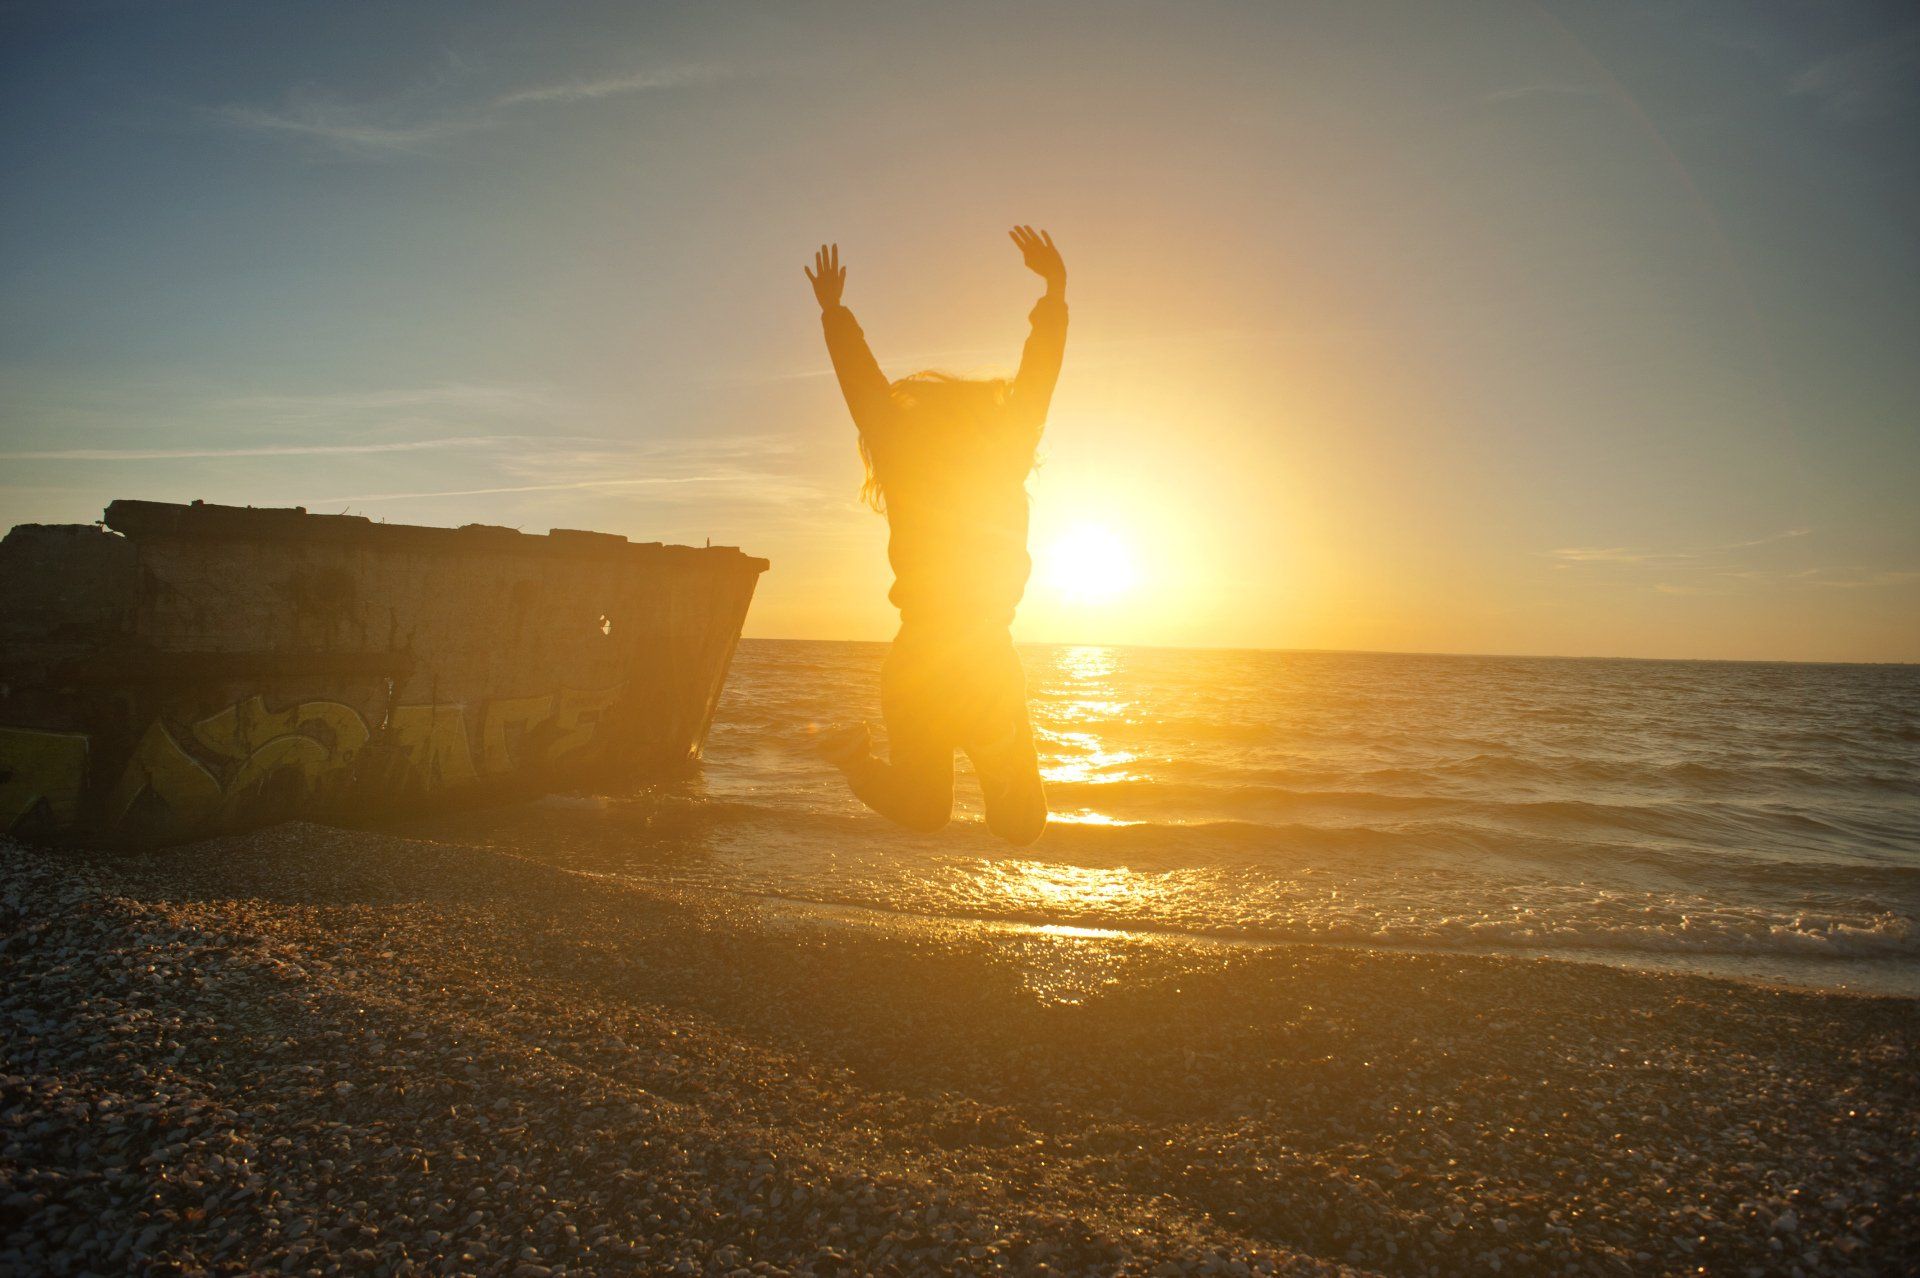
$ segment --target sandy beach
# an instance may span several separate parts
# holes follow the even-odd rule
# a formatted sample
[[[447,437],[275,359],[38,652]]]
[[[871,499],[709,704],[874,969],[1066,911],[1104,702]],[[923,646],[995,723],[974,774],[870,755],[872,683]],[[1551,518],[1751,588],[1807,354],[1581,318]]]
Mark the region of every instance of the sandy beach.
[[[11,1272],[568,1273],[1892,1273],[1920,1252],[1917,1004],[1547,962],[1290,946],[1255,948],[929,924],[819,921],[742,898],[635,886],[478,847],[291,824],[137,857],[0,845],[5,869],[0,1094],[0,1269]]]

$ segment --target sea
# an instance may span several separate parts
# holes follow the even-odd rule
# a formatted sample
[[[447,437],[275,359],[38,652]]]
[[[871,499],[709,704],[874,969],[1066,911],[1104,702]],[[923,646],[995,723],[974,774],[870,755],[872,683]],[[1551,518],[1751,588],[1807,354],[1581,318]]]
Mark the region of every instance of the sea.
[[[1053,823],[1036,846],[1012,849],[985,832],[973,778],[962,760],[954,825],[933,835],[905,832],[864,809],[809,747],[809,728],[868,719],[882,735],[877,696],[885,644],[751,640],[741,642],[697,773],[628,792],[547,798],[509,819],[487,817],[488,838],[585,871],[749,897],[783,908],[848,916],[905,916],[1074,935],[1117,933],[1242,946],[1282,943],[1510,955],[1693,972],[1872,994],[1920,995],[1920,667],[1061,646],[1021,649]]]

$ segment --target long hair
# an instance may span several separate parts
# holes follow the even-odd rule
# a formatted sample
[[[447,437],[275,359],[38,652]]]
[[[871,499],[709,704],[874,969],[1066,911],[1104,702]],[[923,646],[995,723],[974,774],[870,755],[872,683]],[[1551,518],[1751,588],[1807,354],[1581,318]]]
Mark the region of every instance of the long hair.
[[[1004,415],[1012,383],[1006,378],[970,379],[932,370],[912,374],[890,384],[891,395],[908,430],[970,431],[991,427]],[[864,467],[864,478],[860,492],[861,501],[880,514],[886,512],[885,477],[881,472],[865,434],[857,442]]]

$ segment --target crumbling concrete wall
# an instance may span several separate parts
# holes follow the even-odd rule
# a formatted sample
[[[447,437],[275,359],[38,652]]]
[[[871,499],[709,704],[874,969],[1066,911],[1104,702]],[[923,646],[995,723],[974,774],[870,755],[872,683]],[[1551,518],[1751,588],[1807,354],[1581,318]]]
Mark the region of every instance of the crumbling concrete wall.
[[[692,549],[561,530],[539,537],[499,528],[436,529],[375,524],[357,516],[117,501],[107,510],[106,528],[21,526],[0,548],[0,830],[156,842],[296,816],[360,820],[410,809],[657,774],[698,756],[763,561],[729,548]]]

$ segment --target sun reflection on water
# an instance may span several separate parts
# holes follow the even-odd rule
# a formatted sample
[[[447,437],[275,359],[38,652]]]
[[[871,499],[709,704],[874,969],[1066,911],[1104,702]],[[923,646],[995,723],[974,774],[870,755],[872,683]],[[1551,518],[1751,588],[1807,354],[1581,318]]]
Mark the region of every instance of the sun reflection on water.
[[[1108,784],[1140,778],[1139,774],[1121,769],[1137,760],[1138,756],[1132,751],[1108,747],[1093,733],[1047,732],[1043,735],[1061,756],[1043,765],[1042,774],[1047,781],[1092,784]],[[1066,751],[1078,751],[1076,755],[1067,755]]]
[[[1055,656],[1056,693],[1036,705],[1036,735],[1043,747],[1042,777],[1055,785],[1104,785],[1149,779],[1132,767],[1140,756],[1102,737],[1099,726],[1125,722],[1135,703],[1120,695],[1116,684],[1121,662],[1116,650],[1095,645],[1060,649]],[[1088,806],[1055,813],[1051,820],[1062,825],[1121,827],[1137,823]]]
[[[1115,652],[1110,648],[1095,646],[1082,646],[1065,649],[1060,653],[1059,664],[1070,678],[1082,681],[1106,678],[1114,673],[1116,666]]]
[[[1060,720],[1080,722],[1121,718],[1133,706],[1130,702],[1114,700],[1074,699],[1060,704],[1051,708],[1050,717]]]
[[[1091,912],[1131,911],[1152,889],[1147,878],[1124,867],[1098,868],[1032,860],[1006,860],[982,867],[988,892],[1014,911],[1055,915]]]
[[[1115,827],[1125,827],[1140,824],[1140,822],[1121,818],[1087,809],[1076,812],[1053,812],[1049,817],[1049,823],[1054,824],[1081,825]]]
[[[1119,929],[1089,927],[1060,924],[1048,924],[1035,927],[1033,931],[1043,935],[1079,939],[1132,939],[1131,934]]]

